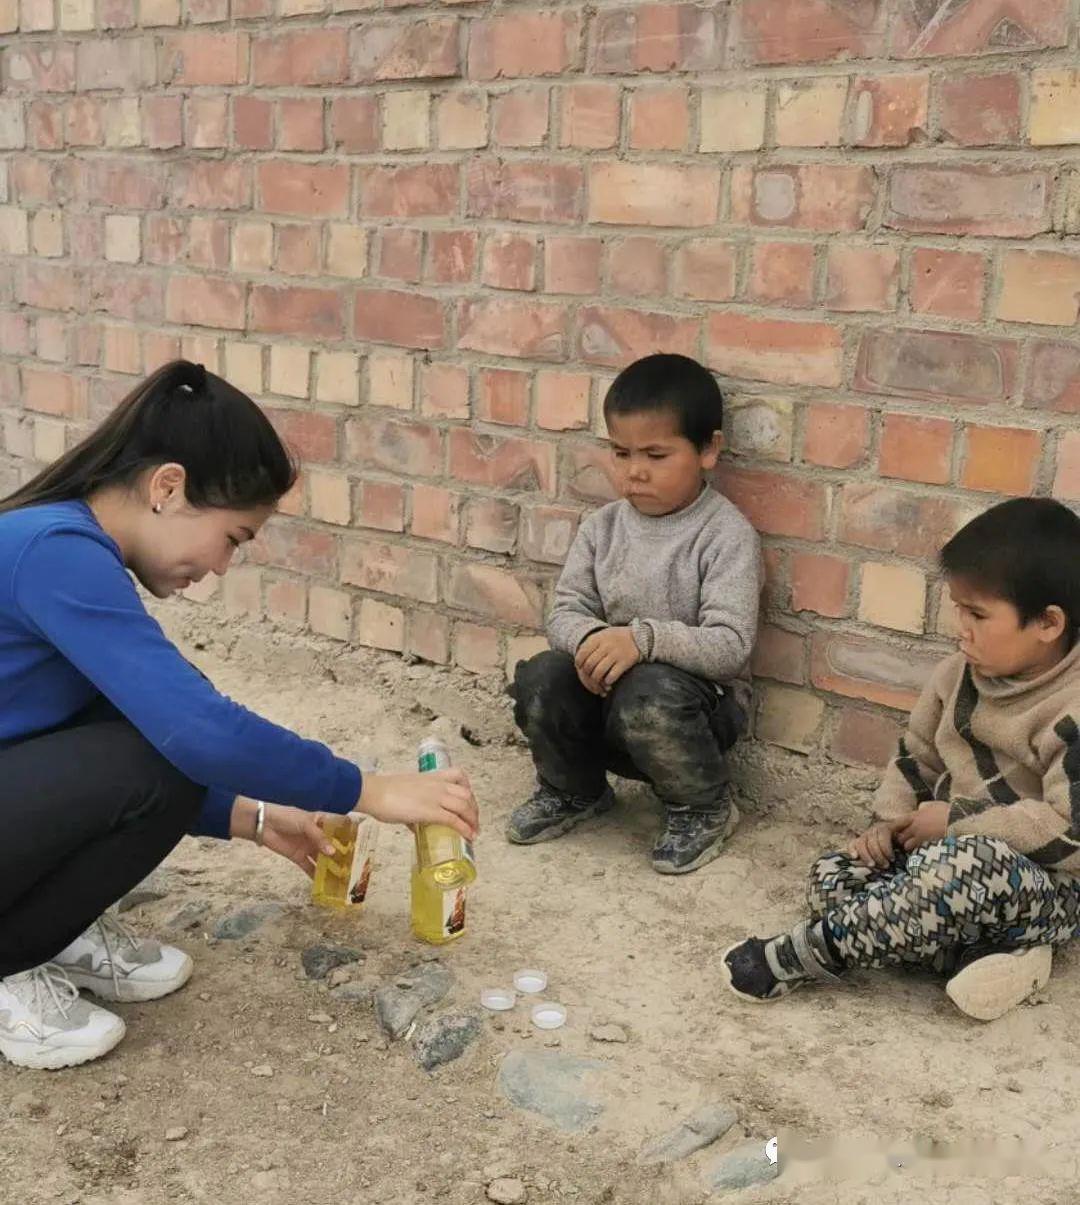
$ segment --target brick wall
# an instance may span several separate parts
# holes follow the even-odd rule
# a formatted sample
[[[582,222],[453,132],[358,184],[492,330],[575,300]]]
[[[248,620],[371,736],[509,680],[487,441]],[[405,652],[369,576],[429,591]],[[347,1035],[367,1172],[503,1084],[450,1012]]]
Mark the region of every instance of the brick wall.
[[[0,486],[8,487],[77,438],[144,372],[178,352],[207,363],[259,397],[304,459],[304,480],[251,559],[224,580],[222,605],[336,637],[487,671],[532,648],[553,580],[583,510],[606,498],[599,402],[615,368],[657,348],[696,354],[720,374],[730,399],[722,485],[767,537],[769,608],[757,656],[761,738],[854,761],[879,761],[948,633],[933,553],[966,517],[1002,496],[1032,491],[1080,499],[1080,246],[1080,2],[1065,0],[735,0],[728,3],[557,5],[444,0],[0,0]]]

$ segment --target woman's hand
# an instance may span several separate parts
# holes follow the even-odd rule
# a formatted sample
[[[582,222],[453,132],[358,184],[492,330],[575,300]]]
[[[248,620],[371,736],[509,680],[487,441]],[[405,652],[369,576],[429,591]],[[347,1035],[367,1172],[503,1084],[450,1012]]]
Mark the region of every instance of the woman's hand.
[[[306,811],[295,807],[266,803],[263,836],[263,846],[289,859],[310,877],[313,873],[314,863],[319,853],[334,854],[334,849],[319,825],[325,813]],[[257,804],[253,801],[241,799],[234,806],[231,834],[254,841]]]
[[[411,825],[420,823],[445,825],[454,829],[468,840],[473,840],[479,831],[478,809],[467,775],[459,767],[445,770],[417,773],[384,775],[370,774],[364,776],[360,796],[355,810],[368,814],[383,822]]]
[[[914,812],[896,819],[881,821],[873,825],[864,833],[852,841],[847,848],[846,853],[851,859],[870,867],[885,869],[891,864],[894,855],[893,850],[896,834],[913,820]]]

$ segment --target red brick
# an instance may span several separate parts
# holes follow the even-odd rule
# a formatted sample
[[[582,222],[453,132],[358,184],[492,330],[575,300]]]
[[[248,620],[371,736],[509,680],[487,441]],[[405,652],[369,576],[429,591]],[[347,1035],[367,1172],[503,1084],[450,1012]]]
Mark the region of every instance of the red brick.
[[[754,244],[748,285],[749,295],[753,300],[769,303],[797,306],[808,306],[813,299],[815,251],[814,244],[806,243],[762,242]]]
[[[361,174],[361,215],[367,217],[413,218],[418,217],[454,217],[457,208],[459,188],[457,165],[440,163],[390,167],[372,166]],[[344,196],[347,202],[347,175]]]
[[[856,370],[855,389],[867,392],[932,399],[950,398],[960,402],[979,403],[1002,402],[1013,396],[1016,381],[1017,345],[1012,341],[941,332],[879,329],[865,332],[861,342]]]
[[[64,146],[64,108],[60,102],[36,101],[29,106],[26,119],[26,135],[29,145],[39,150],[62,150]]]
[[[350,462],[404,475],[433,477],[441,474],[443,461],[443,433],[429,424],[389,419],[369,415],[363,418],[350,421],[346,428],[347,457]]]
[[[193,96],[188,98],[186,105],[187,145],[199,149],[212,149],[225,147],[228,142],[228,121],[227,98],[223,96]]]
[[[460,517],[462,496],[440,487],[417,484],[412,490],[412,509],[410,531],[416,537],[457,545],[460,541]]]
[[[52,164],[40,157],[25,155],[17,155],[10,158],[10,179],[11,199],[23,202],[52,203],[58,199],[55,185]]]
[[[887,716],[847,706],[842,709],[828,746],[831,756],[847,764],[884,767],[897,753],[899,739],[903,732],[903,726],[895,720]]]
[[[805,610],[833,618],[841,618],[849,614],[849,581],[851,566],[849,561],[831,555],[814,553],[794,553],[791,562],[791,610],[796,613]]]
[[[1057,466],[1053,489],[1054,497],[1080,501],[1080,432],[1071,431],[1063,433],[1057,456]]]
[[[401,484],[394,482],[365,481],[359,486],[357,518],[361,526],[385,531],[400,532],[404,531],[404,516],[405,490]]]
[[[102,0],[99,10],[99,26],[104,29],[131,29],[137,24],[135,0]]]
[[[979,166],[953,167],[899,167],[893,169],[888,205],[883,224],[894,229],[919,232],[1007,237],[1027,237],[1049,230],[1051,223],[1050,201],[1051,183],[1049,174],[1042,170],[1016,170]]]
[[[344,307],[342,295],[330,289],[299,287],[278,287],[266,285],[254,285],[251,296],[251,329],[259,332],[288,335],[292,337],[339,338],[344,334]]]
[[[433,417],[460,419],[469,417],[469,375],[466,367],[442,363],[426,363],[421,365],[420,406],[422,414]]]
[[[520,572],[514,573],[488,565],[472,563],[459,563],[452,567],[447,596],[447,603],[464,611],[487,616],[512,624],[534,628],[541,626],[543,616],[543,592],[538,583],[523,576]]]
[[[349,198],[349,168],[343,164],[310,164],[281,160],[260,163],[257,167],[257,181],[262,211],[273,213],[315,217],[347,215]]]
[[[1026,495],[1032,490],[1041,452],[1041,440],[1039,431],[1018,428],[969,426],[966,430],[966,456],[961,482],[966,488],[1015,495]]]
[[[193,24],[216,24],[226,21],[229,16],[230,0],[185,0],[184,7],[188,20]]]
[[[276,411],[268,410],[267,415],[282,438],[294,451],[300,460],[307,462],[328,463],[334,462],[338,456],[338,427],[336,418],[330,414],[287,410]]]
[[[1080,312],[1080,257],[1052,252],[1030,252],[1015,250],[1004,253],[1001,263],[1001,284],[995,315],[1002,320],[1073,327]]]
[[[325,143],[323,104],[321,98],[285,98],[278,102],[279,132],[279,148],[288,151],[323,151]]]
[[[924,418],[901,414],[887,414],[884,419],[879,459],[879,471],[882,476],[942,485],[950,481],[954,423],[944,419]]]
[[[20,313],[6,312],[0,314],[0,352],[10,356],[30,356],[30,322],[28,317]]]
[[[450,448],[449,471],[451,477],[460,482],[507,490],[553,492],[555,483],[555,449],[553,445],[536,441],[480,434],[464,428],[454,428],[449,432]]]
[[[412,283],[419,282],[422,270],[423,235],[419,230],[391,227],[382,230],[379,237],[378,252],[378,275]]]
[[[700,329],[699,320],[611,307],[587,307],[580,311],[578,317],[578,340],[581,356],[587,362],[620,368],[643,356],[661,351],[695,357],[697,353]]]
[[[549,126],[550,88],[533,85],[520,85],[507,92],[493,97],[492,138],[497,145],[511,147],[539,147],[547,141]]]
[[[247,209],[251,200],[251,181],[249,164],[220,160],[196,160],[175,164],[172,188],[174,203],[184,208],[219,210]],[[119,205],[125,202],[115,201]]]
[[[138,321],[145,323],[162,322],[164,314],[164,280],[159,272],[134,269],[125,270],[113,265],[92,270],[89,282],[89,309],[107,313],[111,318]]]
[[[283,578],[267,584],[266,590],[266,601],[269,614],[279,621],[295,626],[303,625],[307,612],[307,591],[304,582],[293,579]]]
[[[94,97],[80,96],[75,98],[67,105],[66,120],[66,141],[71,146],[102,146],[104,139],[104,116],[102,102]]]
[[[341,563],[341,583],[384,594],[400,596],[424,602],[436,602],[438,597],[438,559],[429,552],[414,550],[403,546],[379,543],[361,537],[351,537],[343,541]]]
[[[193,265],[218,270],[228,269],[230,258],[230,226],[227,221],[211,218],[196,217],[191,219],[189,230],[187,262]]]
[[[497,670],[501,663],[499,631],[486,626],[464,623],[456,623],[454,630],[454,663],[471,672],[480,674],[491,673]]]
[[[85,195],[94,197],[96,204],[128,209],[158,209],[164,204],[166,193],[165,175],[162,164],[96,157],[86,164]],[[183,175],[174,180],[170,191],[174,197],[178,190],[187,198]],[[226,183],[232,178],[232,172],[225,175]],[[229,207],[201,204],[200,207]]]
[[[561,163],[504,162],[495,160],[473,160],[466,169],[466,216],[472,218],[561,223],[580,221],[582,216],[584,185],[582,169],[579,164]]]
[[[925,139],[928,122],[929,76],[925,74],[911,75],[890,74],[873,77],[864,77],[855,81],[850,102],[851,106],[854,145],[868,147],[903,147]]]
[[[758,530],[768,535],[783,535],[815,540],[823,538],[828,501],[826,487],[819,481],[770,470],[746,469],[724,462],[718,467],[716,474],[720,490],[740,508]]]
[[[589,403],[591,387],[591,378],[585,374],[542,369],[536,375],[536,424],[543,429],[561,431],[587,428],[589,424]]]
[[[236,144],[240,149],[269,150],[273,144],[273,103],[255,96],[243,95],[233,97],[233,137]]]
[[[519,515],[518,507],[507,500],[487,497],[473,497],[466,500],[465,515],[465,537],[467,546],[495,553],[506,554],[513,552],[516,546]]]
[[[545,288],[547,292],[582,295],[598,292],[600,288],[600,266],[603,249],[603,242],[597,238],[552,236],[545,238]]]
[[[218,277],[184,276],[172,276],[168,283],[166,298],[166,317],[168,321],[182,325],[207,326],[235,330],[243,330],[245,318],[246,285]]]
[[[444,347],[446,340],[446,316],[442,300],[413,293],[374,289],[363,289],[356,292],[354,331],[356,338],[365,341],[422,349]]]
[[[532,291],[535,287],[536,278],[537,240],[535,235],[496,232],[489,235],[484,245],[481,269],[481,279],[484,284],[500,289]]]
[[[319,86],[345,83],[349,78],[348,31],[342,27],[299,30],[254,41],[252,49],[252,82],[258,86]]]
[[[430,232],[428,236],[428,266],[426,279],[434,283],[451,284],[462,284],[474,279],[477,255],[478,234],[471,230],[441,230]]]
[[[803,445],[803,458],[807,463],[836,468],[851,468],[865,460],[869,442],[869,412],[862,407],[831,404],[811,404],[805,410]]]
[[[1068,0],[971,0],[951,11],[932,5],[906,6],[900,9],[893,33],[893,53],[900,57],[958,56],[984,53],[1025,52],[1042,47],[1064,46],[1068,38]]]
[[[567,341],[567,319],[565,309],[560,305],[507,298],[464,299],[459,305],[457,348],[497,355],[547,360],[563,359]]]
[[[483,421],[516,426],[528,426],[529,394],[531,374],[503,369],[483,369],[478,373],[477,388],[477,417]]]
[[[880,56],[885,49],[886,5],[879,0],[861,0],[840,6],[827,0],[802,0],[795,6],[787,0],[743,0],[735,12],[729,38],[730,53],[735,63],[746,64],[794,64],[826,61],[843,58],[866,58]]]
[[[560,146],[587,149],[610,149],[618,143],[620,125],[621,93],[618,86],[598,83],[582,83],[563,88],[560,94],[562,118],[560,137]]]
[[[405,613],[399,608],[365,597],[360,603],[354,625],[356,642],[362,645],[400,653],[404,646],[404,638]]]
[[[144,96],[141,100],[141,108],[144,140],[150,149],[172,149],[182,144],[182,105],[180,96]]]
[[[1033,347],[1025,394],[1025,406],[1067,413],[1080,413],[1080,347],[1066,343],[1036,342]]]
[[[608,161],[591,163],[589,169],[589,220],[593,222],[633,225],[700,227],[714,224],[717,218],[720,176],[718,169],[707,166],[674,166],[636,162]]]
[[[595,444],[584,444],[564,443],[560,450],[561,463],[560,478],[563,484],[563,492],[570,497],[586,502],[608,502],[618,497],[611,478],[612,459],[609,447]]]
[[[1020,77],[1010,72],[985,75],[951,75],[942,80],[939,87],[939,122],[942,135],[947,139],[962,146],[1015,145],[1020,141],[1021,117],[1021,94]]]
[[[162,265],[173,264],[182,261],[186,246],[187,221],[156,215],[149,215],[145,221],[145,231],[143,245],[143,255],[146,262]]]
[[[582,16],[568,10],[552,10],[539,12],[507,14],[478,19],[471,24],[468,59],[468,75],[479,80],[560,74],[572,67],[581,39]]]
[[[331,137],[333,147],[350,152],[371,152],[379,149],[379,114],[377,97],[373,95],[334,97],[331,103]]]
[[[430,612],[415,611],[407,617],[406,649],[409,653],[423,660],[437,664],[448,664],[450,657],[450,622],[447,617]]]
[[[912,307],[915,311],[971,321],[979,320],[982,310],[986,259],[979,253],[947,250],[939,248],[919,247],[912,253],[910,293]]]
[[[163,83],[184,87],[205,86],[217,87],[241,84],[247,81],[249,38],[247,34],[218,30],[211,32],[185,32],[164,37],[159,54],[160,72]]]
[[[888,311],[895,308],[899,270],[899,254],[893,247],[869,246],[849,246],[835,244],[829,247],[825,305],[829,309],[847,312]]]
[[[807,646],[805,637],[773,625],[763,625],[758,632],[752,655],[751,666],[754,675],[794,684],[803,684],[806,680],[806,654]]]
[[[687,147],[690,121],[688,88],[675,86],[636,88],[630,95],[630,121],[629,144],[632,149],[648,151],[665,150],[682,151]]]
[[[818,632],[813,637],[811,649],[811,681],[817,688],[847,697],[860,698],[899,710],[910,710],[939,659],[936,654],[919,652],[892,644],[838,633]]]
[[[654,3],[640,5],[634,8],[601,10],[593,22],[590,55],[594,70],[601,73],[636,74],[641,72],[716,71],[722,66],[722,16],[690,4]]]
[[[565,561],[580,521],[579,512],[561,507],[547,506],[530,506],[524,511],[522,527],[522,551],[528,559],[542,563],[561,564]]]
[[[838,232],[859,230],[864,226],[874,203],[875,178],[873,169],[867,166],[809,164],[800,166],[755,167],[738,165],[732,171],[731,196],[732,219],[735,223],[766,227],[788,227],[810,230]]]
[[[4,75],[5,87],[12,92],[26,91],[35,92],[74,92],[76,84],[76,49],[74,44],[41,43],[28,45],[9,44],[4,53]]]
[[[670,254],[668,246],[656,239],[644,237],[632,237],[615,244],[610,253],[608,273],[610,286],[615,292],[635,296],[654,296],[667,294],[667,266]]]
[[[707,360],[711,366],[725,375],[783,384],[837,386],[841,383],[842,363],[842,343],[840,329],[826,324],[794,322],[776,319],[750,317],[733,312],[714,312],[707,318],[706,333]]]
[[[838,538],[843,542],[915,558],[933,558],[969,516],[967,506],[946,497],[902,490],[870,482],[857,482],[843,487]]]
[[[87,414],[86,379],[73,377],[67,371],[25,367],[21,371],[22,379],[21,394],[22,404],[26,409],[45,414],[68,418],[84,418]]]
[[[379,81],[446,78],[459,75],[461,66],[459,48],[460,20],[455,17],[427,17],[419,20],[386,24],[366,21],[353,31],[352,58],[355,79],[365,83]]]
[[[281,225],[277,226],[278,245],[275,267],[277,271],[287,275],[317,274],[319,267],[319,231],[305,224]]]
[[[729,301],[734,297],[737,248],[735,244],[719,239],[700,239],[687,242],[679,248],[675,263],[675,295],[697,300],[716,301]]]

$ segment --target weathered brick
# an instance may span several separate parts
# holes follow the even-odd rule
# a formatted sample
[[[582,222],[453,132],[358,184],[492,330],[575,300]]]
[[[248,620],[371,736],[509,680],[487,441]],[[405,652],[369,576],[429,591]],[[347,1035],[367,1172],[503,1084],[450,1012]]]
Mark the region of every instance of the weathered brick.
[[[216,30],[212,32],[197,32],[191,31],[166,36],[162,41],[159,53],[159,72],[163,83],[184,87],[208,86],[213,87],[235,86],[246,82],[249,47],[249,36],[245,33]],[[113,45],[127,45],[131,44],[118,42]]]
[[[393,353],[374,353],[368,357],[368,384],[366,400],[369,404],[408,410],[412,409],[415,378],[415,364],[412,356]]]
[[[261,206],[265,212],[313,217],[346,216],[348,209],[349,185],[349,168],[342,164],[303,164],[285,160],[276,160],[257,164],[257,183]]]
[[[441,299],[412,293],[373,289],[364,289],[357,292],[355,300],[355,318],[354,333],[359,340],[418,348],[440,348],[446,343],[446,316]]]
[[[936,655],[889,643],[839,633],[817,632],[812,639],[811,681],[817,688],[850,698],[860,698],[899,710],[908,710],[914,705],[922,688],[939,659]]]
[[[195,160],[188,162],[180,162],[175,165],[171,191],[178,207],[217,210],[235,210],[248,208],[251,198],[251,180],[249,164],[214,160]],[[134,177],[132,187],[154,188],[156,182],[149,180],[143,182]],[[114,204],[135,207],[131,201],[113,201]],[[159,201],[157,205],[143,204],[142,208],[158,208]]]
[[[353,612],[351,596],[346,592],[319,585],[312,585],[309,592],[307,615],[309,626],[313,632],[338,640],[348,640],[351,634]]]
[[[602,240],[596,238],[565,236],[551,236],[544,239],[545,265],[545,286],[547,292],[579,295],[597,293],[600,288],[600,268],[603,249]]]
[[[560,74],[569,69],[576,58],[581,40],[582,20],[580,15],[570,10],[551,10],[531,13],[509,13],[478,19],[471,24],[468,57],[468,73],[471,78],[479,80]]]
[[[882,476],[939,485],[947,484],[950,480],[954,424],[948,420],[891,413],[884,417],[879,458],[879,471]]]
[[[395,532],[404,532],[405,488],[398,482],[369,481],[360,483],[357,496],[357,520],[362,526],[379,530]]]
[[[725,423],[727,446],[734,455],[747,455],[763,459],[790,462],[792,458],[793,424],[794,416],[791,402],[785,398],[754,395],[745,395],[725,398]]]
[[[728,301],[734,297],[737,245],[721,239],[696,239],[683,244],[679,249],[675,259],[674,279],[676,295],[697,300],[716,301]]]
[[[783,147],[835,147],[841,144],[843,120],[848,95],[849,81],[846,76],[838,77],[820,77],[779,84],[776,91],[775,114],[775,136],[777,145]]]
[[[764,145],[767,96],[766,91],[750,88],[704,89],[701,98],[700,134],[698,148],[703,153],[726,153],[759,149]]]
[[[430,232],[427,239],[427,262],[425,278],[435,283],[450,284],[462,284],[474,278],[477,258],[478,236],[474,230],[441,230]]]
[[[825,304],[828,309],[848,312],[887,311],[895,309],[899,271],[899,256],[896,248],[879,246],[856,246],[835,244],[829,248],[828,256]]]
[[[253,285],[251,296],[251,330],[267,333],[318,338],[340,338],[344,332],[344,308],[342,296],[334,290],[293,286],[280,287],[267,285]]]
[[[74,92],[76,82],[76,48],[74,44],[63,44],[14,45],[7,48],[4,54],[4,78],[6,87],[13,91],[48,92]]]
[[[443,434],[437,428],[425,423],[402,421],[367,415],[346,424],[347,457],[350,462],[404,475],[433,477],[441,474],[443,461]]]
[[[1030,429],[999,427],[967,426],[966,431],[966,455],[961,481],[966,488],[1015,495],[1026,495],[1032,491],[1041,451],[1040,432]]]
[[[908,75],[887,75],[862,77],[853,83],[851,101],[851,140],[854,145],[866,147],[905,147],[925,137],[928,124],[929,78],[928,74]]]
[[[826,708],[824,702],[808,691],[785,686],[766,685],[760,694],[753,734],[760,740],[802,753],[810,753],[816,749]]]
[[[377,97],[372,95],[333,97],[330,112],[332,146],[350,152],[368,152],[377,150],[379,146],[379,114]]]
[[[240,149],[267,150],[273,146],[273,103],[257,96],[239,95],[233,98],[233,140]]]
[[[61,101],[38,101],[30,104],[26,117],[26,139],[33,148],[40,150],[64,150],[64,107]],[[0,115],[0,145],[4,141],[3,124],[3,117]]]
[[[865,460],[869,443],[869,412],[863,407],[832,404],[811,404],[805,408],[803,440],[803,458],[807,463],[834,468],[851,468]]]
[[[590,60],[596,72],[624,74],[715,71],[722,66],[722,17],[709,9],[690,4],[668,3],[652,3],[630,8],[601,10],[594,19],[591,32]]]
[[[382,99],[382,145],[385,150],[413,150],[426,149],[430,144],[430,93],[422,90],[407,90],[384,93]]]
[[[1031,106],[1029,118],[1029,141],[1037,146],[1072,144],[1080,142],[1080,70],[1046,69],[1033,71]]]
[[[252,82],[258,86],[283,87],[322,86],[345,83],[349,78],[348,31],[342,27],[298,30],[256,39],[252,46]]]
[[[654,238],[644,236],[627,238],[615,244],[610,251],[608,267],[608,284],[616,293],[633,296],[664,296],[668,295],[667,272],[670,252],[667,245]]]
[[[140,220],[137,215],[105,215],[105,256],[109,261],[127,263],[137,263],[141,256]]]
[[[862,568],[859,612],[858,617],[865,622],[901,631],[920,633],[924,630],[926,594],[926,581],[923,573],[909,566],[868,562]]]
[[[397,652],[403,651],[404,641],[405,613],[399,608],[365,597],[360,603],[355,626],[355,638],[361,645]]]
[[[972,321],[981,317],[985,276],[985,259],[980,253],[948,250],[931,247],[917,247],[912,254],[910,293],[912,307],[915,311]]]
[[[589,424],[589,403],[592,380],[585,374],[544,369],[536,373],[536,424],[543,429],[559,431],[586,429]]]
[[[309,393],[310,383],[310,353],[307,348],[284,344],[275,344],[270,347],[269,392],[287,396],[306,399]]]
[[[717,215],[720,176],[718,170],[704,166],[681,167],[633,162],[610,161],[589,164],[589,220],[594,222],[633,225],[699,227],[714,224]]]
[[[316,401],[353,406],[357,405],[359,400],[359,364],[356,355],[346,352],[319,352],[317,359],[315,390]]]
[[[885,51],[888,5],[879,0],[860,0],[840,6],[825,0],[805,0],[794,6],[786,0],[744,0],[735,11],[729,38],[730,54],[737,64],[791,64],[821,62],[842,58],[877,57]]]
[[[488,114],[487,95],[485,91],[460,89],[441,95],[437,101],[436,116],[437,142],[440,149],[451,150],[479,149],[488,145]]]
[[[933,4],[902,5],[894,24],[892,44],[893,53],[900,57],[963,56],[983,53],[1026,52],[1032,49],[1065,45],[1068,37],[1068,0],[970,0],[964,4],[947,10]]]
[[[754,167],[739,165],[733,169],[731,187],[731,212],[734,223],[766,227],[780,227],[833,232],[855,231],[863,227],[874,203],[875,177],[873,167],[825,164],[808,164],[799,166]]]
[[[457,346],[461,349],[484,352],[489,354],[547,360],[561,359],[565,353],[567,337],[567,319],[565,309],[560,305],[507,298],[478,298],[462,300],[459,305]]]
[[[850,764],[883,767],[896,755],[899,739],[903,731],[903,726],[891,717],[845,705],[842,709],[829,743],[829,752],[832,757]]]
[[[397,227],[391,227],[380,230],[377,247],[377,265],[374,275],[415,284],[420,280],[422,272],[423,244],[423,235],[420,230]]]
[[[531,291],[536,287],[536,264],[538,248],[536,236],[529,234],[494,232],[485,240],[481,264],[481,281],[491,287],[510,290]]]
[[[870,482],[854,482],[842,488],[838,538],[843,542],[914,558],[931,558],[936,556],[942,546],[977,509],[942,496],[902,490]]]
[[[412,218],[417,217],[451,217],[456,212],[459,187],[458,168],[451,164],[427,164],[398,167],[372,167],[362,174],[361,214],[366,217]]]
[[[299,98],[283,98],[278,103],[278,123],[279,127],[278,146],[282,151],[319,152],[325,148],[324,115],[322,98],[303,97]]]
[[[654,86],[634,89],[630,94],[629,127],[629,144],[632,149],[647,151],[671,150],[675,151],[684,150],[688,143],[690,124],[689,93],[687,88],[680,86]]]
[[[491,617],[508,623],[535,628],[541,625],[543,614],[543,593],[538,583],[519,573],[515,574],[489,565],[476,563],[458,563],[452,567],[447,594],[448,604],[466,611]]]
[[[472,218],[561,223],[578,222],[582,216],[584,181],[582,169],[578,164],[556,163],[503,162],[495,160],[475,160],[466,168],[466,216]]]
[[[282,438],[303,462],[332,463],[338,458],[338,423],[336,417],[330,414],[296,410],[280,410],[266,412]]]
[[[460,520],[463,496],[441,487],[417,484],[412,491],[412,505],[410,531],[416,537],[434,540],[456,546],[460,541]]]
[[[222,591],[225,613],[232,616],[242,615],[261,616],[263,612],[262,595],[262,571],[254,566],[234,566],[222,583]]]
[[[289,628],[302,627],[306,621],[308,608],[308,592],[304,581],[292,578],[281,578],[265,583],[265,596],[267,613],[277,622]],[[331,593],[328,588],[318,587],[327,594]],[[217,579],[203,579],[213,581]]]
[[[227,98],[223,96],[197,96],[187,99],[186,110],[187,144],[195,149],[208,149],[225,147],[228,142],[228,109]]]
[[[481,434],[465,428],[452,428],[449,433],[449,473],[456,481],[498,489],[552,493],[555,485],[555,450],[554,445],[538,441]]]
[[[350,525],[352,517],[351,492],[349,479],[338,474],[314,469],[308,472],[309,509],[312,518],[320,521],[342,526]]]
[[[555,506],[530,506],[524,510],[522,518],[522,551],[528,559],[543,563],[560,564],[564,562],[578,527],[580,516],[577,511]]]
[[[1038,408],[1068,413],[1080,413],[1080,347],[1070,343],[1040,342],[1033,345],[1025,394],[1025,405]]]
[[[21,371],[21,390],[22,404],[27,410],[67,418],[85,418],[88,412],[87,382],[85,378],[74,376],[64,370],[24,367]]]
[[[784,384],[835,386],[840,384],[842,368],[842,343],[840,329],[823,323],[806,323],[746,316],[735,312],[714,312],[707,317],[706,328],[707,361],[712,367],[725,375]]]
[[[753,245],[748,284],[748,294],[753,300],[776,304],[799,306],[809,305],[813,299],[814,281],[815,247],[810,243],[782,242],[760,242]]]
[[[560,93],[561,111],[560,146],[587,149],[609,149],[617,145],[619,137],[621,108],[621,93],[618,86],[604,83],[581,83],[564,87]]]
[[[1080,501],[1080,432],[1071,431],[1063,433],[1057,452],[1056,470],[1053,488],[1053,493],[1056,498]]]
[[[509,554],[516,549],[519,514],[518,506],[504,499],[487,497],[474,497],[467,500],[465,508],[465,537],[467,546],[495,553]]]
[[[384,594],[401,596],[421,602],[435,602],[438,597],[438,560],[432,553],[408,548],[403,546],[377,542],[363,537],[349,537],[343,541],[341,553],[341,583]]]
[[[368,231],[364,228],[343,224],[334,223],[329,226],[326,239],[325,270],[330,275],[356,279],[366,275],[368,268]]]
[[[406,619],[406,648],[409,653],[423,660],[437,664],[447,664],[450,659],[450,622],[447,617],[433,612],[414,611]]]
[[[500,634],[496,629],[481,625],[460,622],[454,625],[453,656],[454,663],[464,669],[477,674],[488,674],[496,672],[501,666],[502,660],[500,645]]]
[[[101,146],[104,141],[104,113],[102,103],[99,99],[86,96],[74,97],[67,107],[66,116],[66,140],[69,146]],[[182,140],[178,131],[177,146]],[[177,109],[177,116],[181,110]]]
[[[23,101],[14,99],[4,100],[0,98],[0,150],[22,149],[26,144],[26,126]]]
[[[388,24],[365,22],[353,31],[351,55],[355,79],[362,83],[378,81],[447,78],[460,74],[459,36],[461,23],[457,17],[428,17],[418,20]]]
[[[1010,72],[984,75],[960,75],[943,78],[938,87],[940,132],[949,140],[962,146],[1015,145],[1020,141],[1021,111],[1021,88],[1019,75]],[[1035,113],[1039,113],[1038,86],[1036,81]]]
[[[420,409],[424,415],[442,418],[461,419],[469,417],[469,376],[467,368],[458,365],[434,362],[421,364],[420,393]]]
[[[661,351],[693,356],[697,354],[700,326],[697,318],[678,318],[662,314],[610,307],[586,307],[578,313],[578,340],[581,356],[587,362],[615,367],[621,367],[645,355]]]
[[[550,121],[550,87],[531,85],[517,85],[504,93],[495,96],[492,101],[492,140],[496,145],[509,147],[539,147],[547,141]]]
[[[0,207],[0,254],[9,255],[28,255],[30,248],[30,240],[28,214],[26,210],[13,206]]]
[[[526,426],[528,422],[529,398],[531,374],[506,369],[481,369],[477,379],[476,416],[483,421],[518,426]]]
[[[998,319],[1048,325],[1074,326],[1080,311],[1080,257],[1053,252],[1030,252],[1013,250],[1005,253],[1002,263],[1002,278],[996,313]]]
[[[278,273],[289,275],[312,275],[318,273],[320,264],[320,231],[315,227],[304,224],[278,224],[276,228],[278,241],[275,269]]]
[[[1016,382],[1017,346],[1013,341],[942,332],[887,329],[866,331],[861,339],[854,387],[860,391],[934,399],[948,398],[971,403],[1003,402],[1013,396]]]
[[[751,661],[751,668],[755,676],[769,678],[793,684],[803,684],[806,680],[806,658],[807,646],[805,636],[774,625],[763,624],[757,634]]]
[[[994,166],[924,167],[897,167],[892,173],[888,205],[884,220],[885,226],[906,231],[1003,237],[1027,237],[1050,229],[1050,176],[1045,170],[1011,170]]]
[[[791,562],[791,610],[796,613],[805,610],[833,618],[841,618],[849,613],[848,593],[851,565],[849,561],[828,554],[808,553],[795,553]]]
[[[823,538],[829,502],[826,486],[820,481],[772,470],[740,468],[728,463],[722,463],[715,472],[720,490],[739,507],[759,531],[771,535],[781,535],[816,540]]]
[[[166,295],[166,317],[168,321],[182,325],[208,326],[234,330],[243,330],[245,319],[246,286],[242,283],[221,278],[189,276],[172,276],[168,283]]]

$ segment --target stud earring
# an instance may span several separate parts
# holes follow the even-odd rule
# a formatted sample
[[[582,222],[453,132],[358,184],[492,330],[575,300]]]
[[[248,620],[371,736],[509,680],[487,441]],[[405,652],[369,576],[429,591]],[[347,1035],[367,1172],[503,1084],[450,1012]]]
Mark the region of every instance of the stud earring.
[[[155,503],[152,507],[153,513],[160,515],[162,512],[162,507],[161,503]]]

